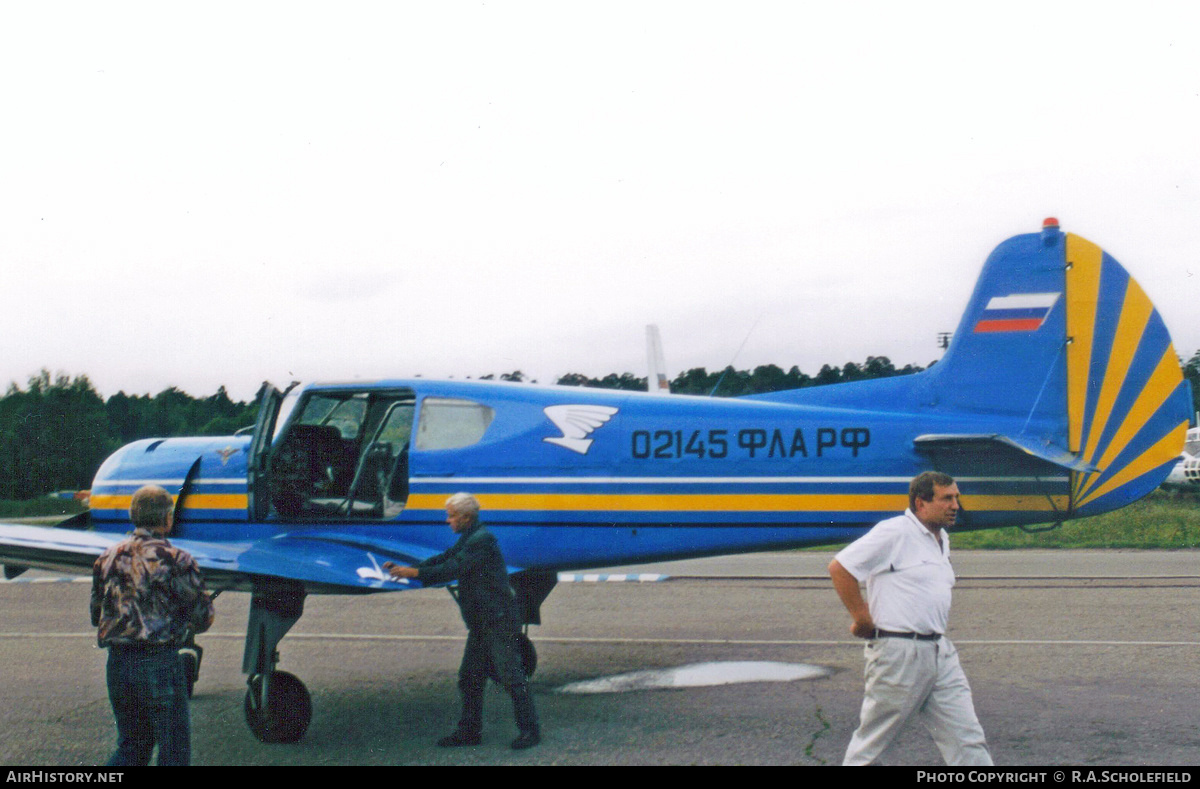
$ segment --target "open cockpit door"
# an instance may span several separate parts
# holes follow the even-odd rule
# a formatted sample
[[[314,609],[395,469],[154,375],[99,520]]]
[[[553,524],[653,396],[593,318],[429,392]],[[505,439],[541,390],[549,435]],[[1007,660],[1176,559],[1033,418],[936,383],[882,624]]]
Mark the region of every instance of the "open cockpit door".
[[[413,425],[415,398],[411,392],[405,392],[393,399],[383,397],[375,407],[376,412],[363,427],[370,430],[369,435],[364,435],[354,473],[343,507],[347,516],[381,517],[387,519],[394,517],[402,511],[408,497],[410,439]]]
[[[248,505],[250,520],[260,521],[265,519],[270,509],[270,476],[269,471],[270,451],[277,421],[285,395],[297,385],[294,381],[283,394],[269,382],[263,382],[257,396],[259,410],[248,455],[247,472]]]
[[[311,387],[294,398],[285,399],[283,408],[288,411],[275,431],[272,448],[259,450],[265,459],[257,463],[260,482],[256,488],[258,507],[255,517],[296,520],[393,519],[401,513],[408,498],[410,439],[414,422],[415,391],[404,387],[385,388],[324,385]],[[269,477],[265,486],[260,480]]]

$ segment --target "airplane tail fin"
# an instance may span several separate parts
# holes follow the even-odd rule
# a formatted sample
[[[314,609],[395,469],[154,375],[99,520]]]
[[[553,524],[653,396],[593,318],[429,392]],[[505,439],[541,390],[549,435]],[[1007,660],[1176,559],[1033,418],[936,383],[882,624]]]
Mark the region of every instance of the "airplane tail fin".
[[[1057,220],[1047,219],[1042,233],[1017,236],[1001,244],[989,258],[945,358],[929,370],[921,395],[924,405],[979,414],[993,414],[1010,427],[1002,438],[1027,452],[1071,471],[1070,512],[1076,516],[1111,510],[1140,498],[1160,484],[1179,455],[1189,421],[1191,396],[1166,327],[1144,291],[1117,261],[1086,239],[1059,231]]]

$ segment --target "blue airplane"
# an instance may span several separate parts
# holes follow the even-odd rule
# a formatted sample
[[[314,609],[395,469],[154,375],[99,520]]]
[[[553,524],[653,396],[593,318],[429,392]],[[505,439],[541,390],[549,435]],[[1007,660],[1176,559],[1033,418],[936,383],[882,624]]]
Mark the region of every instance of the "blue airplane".
[[[391,580],[383,563],[415,563],[445,550],[455,537],[444,524],[443,501],[458,490],[475,493],[502,547],[528,625],[540,623],[540,606],[556,583],[558,571],[851,541],[880,520],[906,509],[908,480],[929,468],[953,474],[962,490],[961,530],[1054,523],[1124,507],[1159,486],[1179,457],[1190,416],[1191,394],[1163,321],[1138,284],[1102,249],[1047,220],[1041,232],[1012,237],[991,253],[943,360],[915,375],[735,398],[712,398],[507,383],[411,380],[295,385],[282,392],[264,383],[257,425],[245,436],[141,440],[115,451],[94,475],[89,511],[52,528],[0,524],[0,559],[10,577],[29,567],[87,572],[97,555],[127,532],[130,496],[147,482],[163,485],[178,499],[173,541],[196,557],[211,588],[252,593],[242,671],[249,676],[244,712],[251,730],[263,741],[293,741],[302,736],[312,715],[308,692],[297,678],[276,668],[279,642],[301,615],[306,594],[395,592],[420,586]],[[188,659],[194,680],[198,651]],[[536,658],[527,642],[527,670]]]

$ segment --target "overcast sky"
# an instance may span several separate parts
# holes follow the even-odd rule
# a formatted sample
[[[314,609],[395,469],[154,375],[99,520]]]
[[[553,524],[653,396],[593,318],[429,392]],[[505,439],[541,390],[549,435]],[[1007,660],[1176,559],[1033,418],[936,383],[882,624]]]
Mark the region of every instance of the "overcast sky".
[[[1039,230],[1046,215],[1103,247],[1127,267],[1156,303],[1185,359],[1200,348],[1200,17],[1195,4],[767,2],[397,2],[9,3],[0,4],[0,348],[0,387],[41,370],[88,375],[101,393],[155,393],[172,384],[200,397],[224,384],[236,399],[250,399],[262,380],[472,376],[521,370],[547,384],[563,374],[646,373],[644,326],[661,328],[669,376],[691,367],[797,365],[805,372],[885,354],[899,366],[938,359],[937,332],[954,330],[985,257],[1006,237]]]

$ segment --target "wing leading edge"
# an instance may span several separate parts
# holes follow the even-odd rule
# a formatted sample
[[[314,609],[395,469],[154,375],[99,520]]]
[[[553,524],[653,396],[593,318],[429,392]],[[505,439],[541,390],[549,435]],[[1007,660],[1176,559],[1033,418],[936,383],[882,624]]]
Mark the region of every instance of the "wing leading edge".
[[[390,579],[381,567],[386,560],[411,565],[440,553],[440,549],[403,542],[357,538],[332,532],[287,533],[246,543],[217,543],[179,538],[170,542],[192,554],[211,588],[250,591],[258,581],[270,579],[300,581],[311,593],[359,593],[420,588],[420,582],[399,582]],[[9,572],[10,578],[25,567],[84,574],[89,573],[96,558],[107,548],[124,538],[125,534],[6,524],[0,524],[0,563],[18,572]]]

